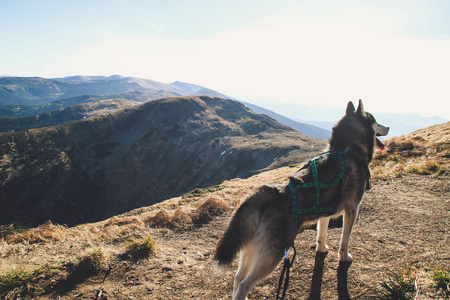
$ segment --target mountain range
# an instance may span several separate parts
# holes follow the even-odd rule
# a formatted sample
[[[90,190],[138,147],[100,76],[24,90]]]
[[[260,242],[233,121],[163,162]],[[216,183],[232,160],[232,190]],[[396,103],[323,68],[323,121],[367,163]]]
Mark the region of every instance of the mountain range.
[[[0,105],[15,104],[34,104],[45,103],[68,98],[85,95],[109,95],[134,91],[145,91],[151,93],[156,93],[160,91],[168,91],[172,92],[172,96],[181,96],[185,91],[179,87],[184,85],[175,84],[167,84],[145,79],[117,76],[108,77],[97,77],[79,76],[54,79],[48,79],[37,77],[4,77],[0,78]]]
[[[66,122],[64,120],[65,111],[61,111],[66,107],[79,104],[104,100],[117,101],[117,99],[124,99],[139,102],[144,102],[165,97],[188,95],[202,95],[237,100],[213,90],[197,85],[177,81],[169,84],[158,82],[151,80],[132,77],[124,77],[119,75],[107,76],[73,76],[61,78],[48,79],[37,77],[0,77],[0,131],[5,132],[22,130],[60,124],[74,121],[75,115],[79,118],[95,115],[94,109],[90,106],[88,115],[84,113],[85,106],[74,107],[69,111]],[[245,103],[255,112],[267,114],[278,121],[308,136],[327,140],[331,132],[318,127],[294,121],[255,105]],[[61,110],[54,113],[20,119],[10,119],[12,118],[36,115],[49,112],[54,110]],[[105,113],[105,109],[98,112]],[[109,111],[114,110],[111,106]],[[120,105],[116,108],[120,110]]]
[[[0,77],[0,132],[11,131],[16,126],[18,131],[41,126],[39,122],[31,122],[30,119],[20,120],[1,119],[5,117],[16,117],[28,115],[33,115],[77,104],[85,103],[87,95],[94,97],[88,102],[119,98],[140,102],[166,97],[186,95],[204,95],[240,101],[256,112],[265,114],[290,127],[308,136],[326,140],[330,137],[332,127],[342,115],[342,108],[330,108],[306,106],[293,103],[262,104],[266,108],[240,100],[202,86],[178,81],[169,84],[141,78],[114,75],[109,77],[103,76],[72,76],[60,78],[47,79],[36,77]],[[418,129],[449,121],[438,116],[426,117],[415,114],[378,113],[378,111],[375,115],[380,123],[390,126],[390,136],[397,136],[409,133]],[[64,119],[60,118],[55,122],[48,121],[47,124],[58,124]],[[94,111],[90,108],[90,115],[95,115]],[[67,122],[74,121],[70,115]],[[84,117],[82,110],[77,115]],[[137,97],[136,92],[143,92]],[[104,109],[98,113],[104,113]]]

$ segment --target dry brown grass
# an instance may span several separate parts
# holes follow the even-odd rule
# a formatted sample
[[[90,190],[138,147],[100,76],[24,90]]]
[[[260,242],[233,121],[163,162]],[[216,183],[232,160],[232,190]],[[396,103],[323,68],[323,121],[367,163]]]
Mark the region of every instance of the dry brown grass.
[[[143,225],[143,223],[139,218],[135,217],[130,217],[120,218],[115,216],[107,220],[103,227],[104,228],[111,226],[121,226],[125,225],[134,224],[138,226],[141,225]]]
[[[119,256],[123,259],[137,261],[141,259],[146,258],[151,254],[154,254],[156,250],[156,240],[151,237],[150,235],[145,238],[136,239],[130,242],[125,249],[125,251]]]
[[[163,209],[159,211],[154,215],[146,218],[145,223],[152,227],[165,228],[181,230],[189,229],[196,225],[204,224],[210,221],[215,216],[221,215],[230,209],[230,204],[224,200],[210,196],[198,204],[196,208],[192,209],[179,207],[176,210],[170,211]]]
[[[140,218],[134,216],[132,217],[113,217],[104,221],[96,223],[79,225],[71,228],[48,221],[41,225],[35,228],[31,228],[24,230],[10,230],[2,236],[5,243],[12,244],[27,244],[46,243],[54,241],[88,241],[92,239],[101,239],[106,241],[115,242],[124,240],[128,240],[139,235],[141,230],[145,229],[146,225]]]
[[[374,179],[402,176],[403,174],[412,173],[422,175],[436,175],[448,172],[450,164],[450,122],[445,124],[439,125],[416,131],[410,134],[391,138],[386,141],[386,151],[376,151],[371,167]]]
[[[41,243],[51,241],[59,241],[67,239],[67,232],[66,234],[67,227],[58,224],[54,224],[50,221],[48,221],[43,224],[35,228],[30,229],[19,233],[14,233],[10,234],[5,237],[5,241],[8,243],[26,243],[30,244],[37,243]]]
[[[193,217],[192,218],[194,223],[199,225],[204,224],[208,222],[213,219],[213,217],[221,215],[230,209],[230,204],[227,202],[219,198],[209,197],[201,203],[193,213]]]
[[[145,221],[146,224],[152,227],[167,228],[176,228],[175,223],[174,225],[173,218],[174,214],[170,212],[167,210],[163,209],[158,212],[153,216],[147,218]]]

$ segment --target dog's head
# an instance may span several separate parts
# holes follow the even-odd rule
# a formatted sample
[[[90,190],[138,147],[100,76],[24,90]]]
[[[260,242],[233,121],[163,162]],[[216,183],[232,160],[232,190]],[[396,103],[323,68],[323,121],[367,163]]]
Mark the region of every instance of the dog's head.
[[[362,101],[360,99],[357,110],[351,101],[348,103],[345,116],[333,127],[332,135],[330,139],[330,148],[342,150],[352,145],[356,146],[362,149],[366,152],[369,162],[372,158],[375,145],[382,150],[384,149],[384,144],[376,137],[381,136],[385,136],[389,133],[389,128],[378,123],[377,122],[373,115],[365,111]]]
[[[386,136],[389,131],[389,127],[384,126],[378,123],[372,114],[365,111],[361,100],[359,100],[359,104],[357,109],[355,112],[355,107],[351,101],[349,102],[347,107],[346,114],[350,116],[355,115],[357,119],[367,127],[369,124],[373,130],[373,137],[375,141],[375,145],[382,150],[384,149],[384,144],[376,136]]]

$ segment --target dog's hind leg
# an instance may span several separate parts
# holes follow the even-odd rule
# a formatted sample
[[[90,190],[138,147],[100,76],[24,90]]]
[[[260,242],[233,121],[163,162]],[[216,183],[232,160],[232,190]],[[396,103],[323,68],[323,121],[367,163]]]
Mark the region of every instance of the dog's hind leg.
[[[276,257],[271,258],[263,255],[255,258],[250,269],[249,275],[245,279],[241,281],[235,292],[233,296],[233,300],[242,300],[247,299],[246,297],[250,290],[259,282],[265,278],[274,270],[277,265],[279,261]]]
[[[235,276],[233,290],[233,299],[235,299],[236,291],[238,288],[240,283],[242,282],[249,272],[249,269],[254,259],[254,249],[253,245],[249,244],[241,251],[240,256],[239,265],[238,270]]]
[[[320,217],[317,223],[317,233],[316,252],[318,252],[323,253],[328,252],[329,248],[327,244],[327,233],[329,222],[330,217]]]
[[[348,261],[348,262],[352,261],[352,257],[349,252],[348,246],[351,232],[356,219],[358,214],[358,208],[354,209],[355,208],[345,208],[344,212],[343,223],[343,227],[340,245],[339,254],[339,260],[342,261]]]

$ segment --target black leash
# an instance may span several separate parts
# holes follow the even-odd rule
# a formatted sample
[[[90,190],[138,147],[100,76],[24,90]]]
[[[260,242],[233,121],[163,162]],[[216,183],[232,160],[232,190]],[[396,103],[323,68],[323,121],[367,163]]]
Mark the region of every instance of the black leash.
[[[286,294],[289,282],[290,269],[293,264],[296,254],[296,250],[294,245],[292,241],[286,245],[285,250],[284,264],[279,281],[278,286],[276,298],[276,300],[281,299],[279,300],[283,300]],[[289,260],[289,258],[287,252],[288,251],[291,246],[294,252],[293,255],[292,260]],[[283,291],[281,297],[279,299],[281,287],[283,284],[283,278],[284,280],[284,284]]]

